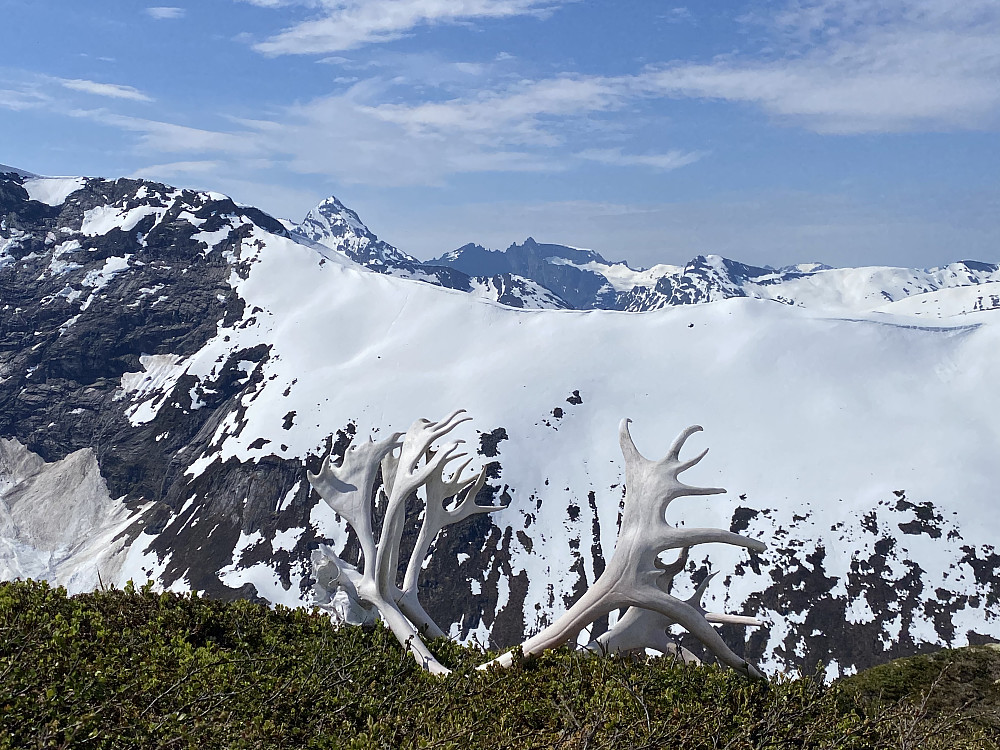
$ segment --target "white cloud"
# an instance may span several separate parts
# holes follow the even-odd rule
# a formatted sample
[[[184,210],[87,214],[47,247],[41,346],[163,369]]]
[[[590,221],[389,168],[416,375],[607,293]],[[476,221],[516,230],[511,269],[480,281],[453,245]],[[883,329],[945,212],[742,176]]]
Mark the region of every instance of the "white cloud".
[[[65,88],[93,95],[112,98],[146,102],[152,102],[152,98],[135,88],[130,86],[95,82],[82,79],[58,79],[60,84]]]
[[[139,169],[129,175],[130,178],[139,179],[162,179],[194,174],[205,174],[209,175],[219,172],[224,166],[223,162],[216,160],[203,160],[201,161],[183,161],[152,165]]]
[[[140,134],[139,144],[145,152],[163,154],[218,154],[244,157],[263,156],[267,150],[266,143],[253,132],[227,132],[207,130],[142,118],[120,115],[103,109],[93,110],[74,109],[65,114],[86,119],[110,126]]]
[[[587,160],[611,166],[671,170],[697,161],[703,153],[676,149],[658,153],[628,154],[620,148],[600,148],[604,134],[594,130],[595,119],[623,106],[640,94],[634,77],[566,77],[518,82],[519,84],[448,101],[387,104],[385,100],[396,98],[396,83],[373,77],[350,85],[341,92],[285,108],[268,119],[232,119],[232,128],[210,130],[97,110],[76,110],[70,114],[138,134],[137,149],[147,158],[182,157],[178,164],[199,164],[218,159],[244,162],[253,159],[276,161],[293,173],[323,175],[342,183],[387,186],[442,185],[453,175],[488,172],[560,172]],[[568,135],[578,123],[592,148],[580,149]]]
[[[669,23],[678,23],[693,22],[693,15],[687,7],[681,6],[679,7],[675,7],[665,12],[661,17],[661,18]]]
[[[186,14],[186,9],[178,7],[169,7],[159,6],[157,7],[147,7],[146,10],[147,15],[156,20],[171,20],[183,18]]]
[[[401,125],[411,134],[450,136],[460,133],[484,143],[510,143],[544,145],[554,145],[562,141],[552,120],[614,110],[626,103],[634,94],[631,89],[634,80],[628,77],[563,76],[556,78],[522,82],[510,88],[498,91],[486,91],[470,97],[441,102],[426,102],[415,104],[381,104],[371,109],[381,119]]]
[[[414,29],[421,26],[462,23],[480,19],[497,18],[546,13],[565,0],[321,0],[325,12],[321,17],[302,22],[255,46],[258,51],[269,55],[330,53],[352,49],[368,44],[388,42],[406,36]],[[272,0],[243,0],[260,6],[274,7],[288,3]]]
[[[24,89],[20,90],[8,89],[0,89],[0,107],[14,111],[22,111],[32,109],[36,109],[45,106],[50,102],[50,98],[46,95],[36,90]]]
[[[643,166],[665,171],[676,169],[696,162],[704,156],[704,152],[690,152],[678,150],[671,150],[665,153],[643,154],[625,154],[620,147],[610,149],[589,149],[582,151],[577,154],[580,158],[612,166]]]
[[[987,0],[794,0],[772,16],[751,19],[773,30],[778,51],[769,58],[730,58],[707,64],[679,64],[646,73],[643,77],[651,92],[671,96],[717,99],[755,104],[771,115],[791,120],[817,132],[842,134],[876,132],[932,131],[993,128],[1000,122],[1000,2]]]

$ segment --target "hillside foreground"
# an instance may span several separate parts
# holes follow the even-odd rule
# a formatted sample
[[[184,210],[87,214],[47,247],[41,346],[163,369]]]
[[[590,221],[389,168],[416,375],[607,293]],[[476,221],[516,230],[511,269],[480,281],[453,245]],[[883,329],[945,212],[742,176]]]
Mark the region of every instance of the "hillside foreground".
[[[826,686],[817,677],[777,675],[768,686],[746,680],[731,670],[680,665],[665,659],[590,658],[568,651],[554,652],[510,670],[475,671],[485,653],[442,640],[431,645],[456,672],[443,679],[420,670],[386,629],[334,628],[326,616],[305,609],[269,608],[246,601],[226,602],[129,586],[69,597],[63,589],[29,581],[0,584],[0,749],[33,747],[158,748],[791,748],[997,748],[1000,731],[1000,649],[977,646],[900,660]]]

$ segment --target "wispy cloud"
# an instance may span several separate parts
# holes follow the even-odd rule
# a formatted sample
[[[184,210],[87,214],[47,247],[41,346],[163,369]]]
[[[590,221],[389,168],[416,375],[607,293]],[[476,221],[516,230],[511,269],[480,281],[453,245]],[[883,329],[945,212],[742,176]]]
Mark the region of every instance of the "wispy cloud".
[[[626,154],[620,147],[610,149],[589,149],[579,152],[578,156],[583,159],[613,166],[642,166],[664,171],[676,169],[694,163],[705,156],[705,152],[693,151],[672,150],[663,153],[643,154]]]
[[[167,154],[215,154],[245,157],[262,155],[266,149],[265,144],[255,137],[254,133],[236,131],[232,132],[218,131],[190,127],[156,120],[123,115],[103,109],[74,109],[65,113],[70,116],[89,120],[139,134],[141,148],[148,153]]]
[[[134,87],[116,84],[103,83],[82,79],[58,79],[63,88],[98,96],[144,102],[152,102],[152,98]]]
[[[561,119],[614,110],[624,105],[633,95],[631,77],[561,76],[556,78],[520,82],[511,87],[442,102],[425,102],[414,104],[382,104],[372,108],[372,112],[380,119],[403,126],[409,133],[441,136],[462,134],[485,143],[511,143],[541,145],[554,145],[561,142],[557,123]]]
[[[158,6],[156,7],[148,7],[144,10],[149,16],[156,20],[171,20],[183,18],[186,14],[186,9],[179,7],[170,7]]]
[[[697,143],[640,141],[630,150],[616,136],[628,131],[624,118],[668,116],[672,100],[685,98],[722,100],[754,106],[776,119],[825,133],[889,132],[993,127],[1000,120],[1000,5],[994,0],[968,0],[959,7],[937,0],[797,0],[768,15],[746,21],[767,28],[769,50],[696,64],[653,65],[625,75],[605,76],[567,73],[537,78],[512,78],[512,62],[462,64],[425,54],[407,72],[400,63],[352,61],[342,57],[329,61],[351,69],[355,75],[340,77],[336,92],[284,107],[271,105],[260,119],[230,119],[226,126],[198,128],[102,110],[75,110],[72,114],[132,133],[136,148],[146,161],[186,165],[259,161],[278,164],[293,174],[320,175],[342,184],[397,185],[441,185],[456,175],[487,172],[556,172],[577,168],[584,162],[617,168],[668,171],[691,165],[706,156]],[[440,5],[430,0],[371,0],[370,6],[399,9],[397,31],[434,18],[454,20],[488,12],[527,12],[544,7],[535,0],[464,0]],[[81,80],[48,79],[48,85],[124,100],[149,102],[151,97],[132,87]],[[40,99],[25,92],[0,92],[0,107],[43,106]],[[367,13],[359,2],[324,2],[324,18]]]
[[[388,42],[408,35],[417,27],[444,24],[466,23],[480,19],[494,19],[549,12],[564,0],[321,0],[323,12],[320,17],[299,23],[256,45],[255,49],[267,55],[318,54],[350,50],[364,45]],[[259,6],[274,7],[289,4],[279,0],[243,0]]]
[[[220,172],[224,167],[224,162],[216,160],[203,160],[201,161],[183,161],[149,165],[132,173],[128,176],[135,179],[161,179],[193,175],[209,175]]]
[[[993,0],[827,0],[794,0],[775,13],[748,19],[770,30],[775,51],[766,56],[729,58],[706,64],[675,64],[643,75],[644,83],[664,95],[754,103],[768,113],[802,125],[817,132],[843,134],[877,132],[929,131],[993,128],[1000,120],[1000,4]]]
[[[10,89],[0,88],[0,107],[14,111],[22,111],[31,109],[35,109],[46,106],[50,101],[50,97],[40,91],[29,89]]]
[[[744,17],[744,22],[764,30],[764,46],[758,51],[725,56],[707,63],[682,62],[649,67],[633,74],[607,77],[564,74],[491,90],[478,82],[474,93],[462,93],[460,76],[455,76],[448,94],[459,94],[443,101],[397,97],[392,103],[373,104],[377,118],[403,126],[411,135],[461,132],[467,137],[501,135],[507,143],[539,144],[560,142],[559,128],[544,118],[568,118],[583,112],[612,112],[639,100],[709,99],[752,105],[780,121],[822,133],[841,134],[992,129],[1000,124],[1000,4],[994,0],[790,0],[776,9]],[[261,51],[272,55],[341,51],[369,43],[389,41],[425,25],[537,12],[556,6],[535,0],[367,0],[322,0],[322,16],[293,27],[256,46]],[[686,7],[675,7],[666,12],[667,19],[690,20]],[[454,67],[451,73],[476,73],[482,66]],[[326,60],[350,66],[346,57],[331,57]],[[258,4],[274,4],[269,0],[253,0]]]
[[[662,14],[661,18],[669,23],[678,23],[693,22],[693,15],[687,7],[681,6],[679,7],[674,7]]]

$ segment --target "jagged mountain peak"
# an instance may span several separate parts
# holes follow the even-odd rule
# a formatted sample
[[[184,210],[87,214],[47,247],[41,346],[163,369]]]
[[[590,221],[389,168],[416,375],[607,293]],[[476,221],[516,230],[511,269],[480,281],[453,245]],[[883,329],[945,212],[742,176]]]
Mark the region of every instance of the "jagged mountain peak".
[[[330,196],[309,212],[301,224],[290,226],[293,234],[336,251],[353,261],[375,272],[428,283],[465,292],[499,302],[504,305],[521,308],[549,308],[562,309],[570,306],[555,293],[532,280],[502,271],[468,274],[442,263],[425,263],[380,239],[361,220],[358,213],[347,207],[336,196]]]
[[[361,220],[357,212],[349,208],[335,196],[330,196],[322,201],[308,213],[303,224],[322,216],[330,225],[343,225],[361,234],[373,234]]]

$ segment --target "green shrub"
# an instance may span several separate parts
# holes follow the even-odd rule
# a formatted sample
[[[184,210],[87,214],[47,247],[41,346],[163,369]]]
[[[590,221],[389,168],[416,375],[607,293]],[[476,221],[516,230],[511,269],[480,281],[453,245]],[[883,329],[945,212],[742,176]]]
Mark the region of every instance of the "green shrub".
[[[937,727],[926,748],[994,748],[982,725],[970,725],[960,716],[943,729],[905,699],[873,702],[855,690],[827,687],[813,677],[779,678],[769,686],[753,683],[726,669],[677,665],[666,659],[603,659],[566,651],[551,652],[509,670],[476,671],[490,655],[442,640],[430,646],[455,672],[442,679],[422,672],[386,629],[334,628],[322,613],[279,607],[271,609],[244,601],[228,603],[131,587],[68,597],[64,590],[31,581],[0,584],[0,748],[442,748],[845,748],[911,747],[907,727]]]

